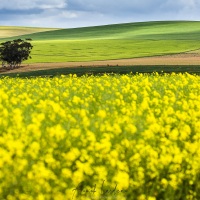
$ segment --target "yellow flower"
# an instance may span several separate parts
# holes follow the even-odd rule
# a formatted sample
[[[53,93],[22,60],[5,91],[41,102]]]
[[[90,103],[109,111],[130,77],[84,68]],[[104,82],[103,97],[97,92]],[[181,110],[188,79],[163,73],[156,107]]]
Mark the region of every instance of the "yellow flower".
[[[185,140],[190,136],[191,130],[190,126],[188,125],[184,125],[183,127],[182,125],[180,132],[180,137],[179,135],[180,140]]]
[[[97,116],[99,116],[101,118],[105,118],[106,116],[107,115],[105,110],[100,110],[97,112]]]
[[[78,148],[72,148],[67,154],[63,154],[63,155],[66,160],[73,161],[77,159],[80,155],[80,150],[79,152]]]
[[[114,177],[113,181],[115,181],[117,183],[120,190],[124,189],[128,189],[129,185],[129,177],[128,173],[120,170],[121,171],[118,171],[116,175]]]
[[[67,168],[63,168],[62,171],[62,176],[65,178],[71,178],[72,176],[72,172]]]
[[[66,132],[64,128],[59,124],[56,125],[50,128],[47,128],[47,132],[48,132],[50,137],[52,137],[56,139],[56,141],[59,141],[65,138],[66,134]]]
[[[82,130],[73,128],[71,129],[69,134],[73,137],[77,138],[78,137],[81,135],[81,131]]]
[[[168,183],[167,179],[163,178],[162,177],[161,184],[165,189],[168,185]]]
[[[152,197],[150,196],[146,199],[149,200],[156,200],[156,197]]]
[[[170,186],[174,189],[177,189],[178,184],[177,180],[177,176],[174,174],[170,174],[169,177],[170,177],[170,181],[168,182]]]
[[[175,129],[177,128],[173,129],[169,135],[170,137],[170,139],[175,140],[177,140],[179,136],[179,133],[177,129]]]
[[[166,199],[175,198],[174,193],[182,184],[191,185],[193,190],[188,189],[187,199],[196,199],[199,187],[197,179],[200,163],[200,124],[199,120],[200,112],[200,77],[187,74],[155,74],[149,74],[125,75],[84,76],[78,77],[73,75],[51,78],[32,78],[28,79],[14,78],[4,78],[0,79],[0,132],[0,181],[0,195],[11,200],[22,199],[26,200],[45,199],[64,200],[72,195],[72,190],[83,180],[86,185],[85,189],[89,189],[96,184],[98,190],[105,180],[105,188],[112,189],[117,185],[117,189],[123,189],[127,191],[118,195],[117,199],[125,199],[130,198],[135,194],[134,199],[154,200],[164,191]],[[80,199],[88,200],[90,196],[80,196]],[[151,180],[160,177],[160,182]],[[148,196],[144,191],[152,191]],[[98,199],[101,194],[92,196]],[[137,193],[131,193],[133,187]]]
[[[79,104],[81,101],[80,97],[76,96],[74,96],[72,100],[73,103],[75,104]]]

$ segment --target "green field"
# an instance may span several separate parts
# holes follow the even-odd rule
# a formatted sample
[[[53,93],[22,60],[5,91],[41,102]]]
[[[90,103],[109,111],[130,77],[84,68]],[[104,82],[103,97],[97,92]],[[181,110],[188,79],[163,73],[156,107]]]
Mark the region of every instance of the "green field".
[[[0,187],[0,199],[11,200],[50,200],[54,199],[65,200],[108,199],[133,200],[200,200],[200,194],[200,83],[200,65],[126,66],[88,66],[70,67],[41,70],[40,64],[36,64],[39,70],[29,71],[25,66],[26,72],[18,73],[14,70],[7,70],[15,73],[0,74]],[[0,27],[0,42],[20,38],[33,38],[33,44],[32,59],[28,63],[103,60],[129,58],[169,54],[192,51],[200,54],[200,22],[146,22],[82,28],[53,30],[47,29],[27,28],[30,34],[25,34],[22,27],[10,27],[10,32],[6,34],[5,27]],[[4,39],[5,34],[10,37]]]
[[[22,30],[20,38],[32,38],[33,40],[32,60],[29,60],[28,63],[47,62],[57,62],[80,61],[105,60],[142,57],[177,53],[200,49],[200,22],[188,21],[167,21],[163,22],[150,22],[132,23],[101,26],[80,28],[66,29],[53,30],[30,28],[29,31],[38,31],[37,33],[27,34],[25,36]],[[19,35],[21,29],[16,29],[16,35],[14,28],[8,36]],[[20,36],[15,37],[2,38],[1,41],[17,38]],[[3,27],[0,30],[0,36],[2,31]]]
[[[169,73],[173,72],[179,74],[177,73],[182,73],[187,72],[191,74],[195,74],[200,75],[200,66],[190,66],[180,65],[175,67],[170,65],[166,66],[151,66],[147,65],[149,66],[110,66],[94,67],[90,66],[86,67],[70,67],[60,68],[50,69],[40,70],[40,69],[32,71],[22,72],[16,72],[4,74],[0,74],[0,78],[5,77],[5,74],[7,77],[20,78],[18,77],[24,78],[24,77],[28,78],[39,77],[56,77],[65,74],[65,75],[76,74],[77,76],[90,75],[100,76],[106,73],[107,74],[130,74],[128,73],[136,74],[140,73],[151,74],[154,72],[161,74]]]

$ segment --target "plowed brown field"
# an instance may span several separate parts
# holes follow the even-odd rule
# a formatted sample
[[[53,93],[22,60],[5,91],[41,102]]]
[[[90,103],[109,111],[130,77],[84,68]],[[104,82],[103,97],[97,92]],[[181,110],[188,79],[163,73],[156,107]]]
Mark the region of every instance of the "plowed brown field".
[[[23,72],[48,69],[59,68],[70,67],[91,66],[124,66],[145,65],[200,65],[200,53],[198,52],[193,52],[189,53],[184,53],[172,55],[158,56],[151,57],[137,58],[130,59],[110,60],[100,61],[80,62],[75,62],[55,63],[37,63],[24,65],[19,68],[13,70],[1,69],[0,72],[3,73],[11,73],[16,72],[14,73]]]

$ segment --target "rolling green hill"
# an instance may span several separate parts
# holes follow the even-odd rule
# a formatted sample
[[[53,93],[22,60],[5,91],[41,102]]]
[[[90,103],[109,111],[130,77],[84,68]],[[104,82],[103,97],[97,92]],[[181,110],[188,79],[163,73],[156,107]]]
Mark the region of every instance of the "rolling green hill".
[[[135,23],[119,24],[102,26],[78,28],[55,30],[39,32],[20,36],[22,38],[33,38],[33,43],[32,60],[27,62],[56,62],[79,61],[105,60],[114,59],[118,59],[139,57],[159,55],[178,53],[183,52],[200,49],[200,22],[192,21],[164,21],[162,22],[145,22]],[[16,38],[20,38],[18,37],[3,38],[2,41]]]

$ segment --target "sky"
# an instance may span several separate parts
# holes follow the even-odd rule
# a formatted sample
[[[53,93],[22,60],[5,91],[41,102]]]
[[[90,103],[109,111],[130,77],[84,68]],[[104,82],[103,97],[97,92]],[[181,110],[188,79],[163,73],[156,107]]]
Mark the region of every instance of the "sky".
[[[200,21],[200,0],[0,0],[0,25],[15,26],[43,27],[62,28],[68,28],[92,26],[111,24],[135,22],[148,21],[177,20],[191,20]]]

